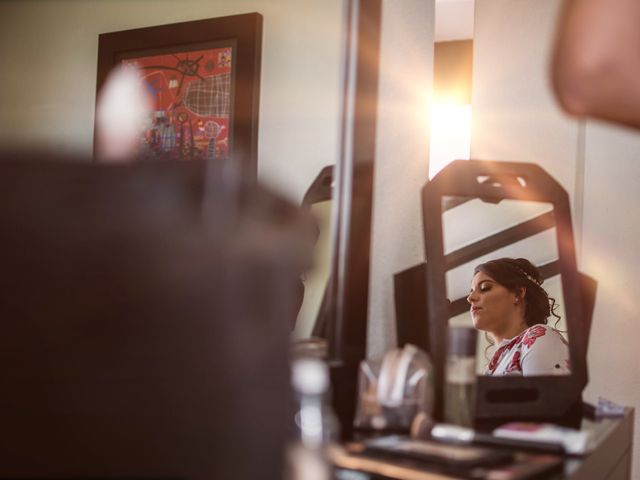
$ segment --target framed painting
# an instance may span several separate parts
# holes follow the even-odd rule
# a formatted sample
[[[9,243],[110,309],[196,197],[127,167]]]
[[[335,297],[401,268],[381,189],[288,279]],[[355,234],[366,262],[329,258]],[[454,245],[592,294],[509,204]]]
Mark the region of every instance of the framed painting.
[[[116,67],[137,69],[152,107],[150,117],[141,130],[138,157],[143,158],[166,157],[179,159],[202,158],[224,161],[240,162],[244,174],[255,179],[257,167],[257,148],[262,26],[262,15],[255,13],[185,22],[101,34],[99,38],[97,90],[99,94],[111,70]]]

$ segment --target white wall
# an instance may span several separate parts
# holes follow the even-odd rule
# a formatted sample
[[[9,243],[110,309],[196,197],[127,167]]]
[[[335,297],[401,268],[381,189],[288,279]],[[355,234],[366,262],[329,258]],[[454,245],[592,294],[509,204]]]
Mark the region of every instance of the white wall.
[[[546,73],[554,26],[560,2],[556,0],[476,0],[476,6],[472,92],[472,128],[471,157],[475,159],[532,162],[540,165],[559,181],[572,196],[575,190],[575,175],[578,150],[577,141],[578,123],[565,117],[557,107],[553,98]]]
[[[640,265],[638,207],[640,200],[640,134],[625,129],[589,122],[586,126],[564,116],[554,102],[548,80],[549,52],[561,0],[476,0],[473,94],[472,158],[537,162],[560,181],[571,197],[580,269],[598,280],[598,289],[588,359],[590,379],[584,399],[594,403],[600,395],[622,404],[636,407],[640,406],[640,358],[637,354],[637,338],[640,326],[637,310],[640,287],[636,271]],[[640,479],[640,429],[636,420],[635,430],[633,478]]]
[[[264,16],[259,135],[259,175],[261,180],[278,188],[295,201],[299,201],[307,188],[323,166],[334,163],[338,153],[338,123],[340,83],[339,73],[343,6],[342,0],[113,0],[87,1],[64,0],[0,0],[0,138],[0,145],[27,145],[49,149],[70,150],[89,155],[92,150],[98,39],[99,33],[256,11]]]
[[[639,310],[640,286],[638,272],[640,265],[640,210],[640,136],[637,132],[589,121],[586,127],[583,244],[580,264],[583,270],[598,279],[598,289],[588,355],[590,381],[585,393],[586,399],[595,403],[600,395],[624,405],[640,408],[640,358],[637,340],[640,334],[640,317]],[[634,430],[633,479],[640,480],[640,426],[637,410]]]
[[[372,235],[372,255],[370,275],[369,306],[368,356],[377,356],[396,346],[395,317],[393,291],[393,274],[423,261],[423,236],[421,215],[420,192],[428,177],[428,158],[429,104],[433,75],[434,0],[383,0],[379,95]]]

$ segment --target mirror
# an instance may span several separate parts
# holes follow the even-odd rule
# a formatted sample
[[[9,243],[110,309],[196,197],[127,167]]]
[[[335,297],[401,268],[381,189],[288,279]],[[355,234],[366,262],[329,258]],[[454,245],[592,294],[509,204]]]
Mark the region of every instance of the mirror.
[[[369,266],[373,185],[373,169],[376,146],[376,136],[381,14],[382,6],[381,0],[360,1],[356,0],[344,0],[343,44],[341,63],[342,97],[342,111],[337,123],[340,129],[340,149],[337,161],[332,171],[333,189],[330,217],[330,265],[323,305],[323,336],[327,342],[326,357],[330,365],[334,408],[340,420],[342,438],[347,440],[351,436],[357,393],[357,376],[359,363],[365,358],[367,333]]]
[[[509,255],[519,255],[527,251],[526,256],[544,263],[544,277],[549,278],[559,275],[560,287],[553,293],[562,299],[566,324],[571,341],[569,345],[570,373],[564,376],[546,372],[543,376],[509,375],[477,376],[476,423],[486,425],[506,420],[544,418],[573,423],[580,420],[581,393],[586,383],[586,348],[593,300],[582,275],[577,271],[572,224],[568,196],[560,184],[538,165],[529,163],[468,160],[459,160],[451,163],[423,188],[422,197],[426,261],[426,296],[428,305],[429,349],[435,365],[436,397],[436,418],[441,418],[445,401],[443,393],[445,366],[450,319],[467,310],[465,295],[450,304],[448,294],[468,291],[471,271],[479,259],[500,257],[509,248]],[[502,298],[505,309],[512,308],[517,296]],[[451,211],[456,209],[465,215],[456,218]],[[478,325],[482,319],[481,315],[474,318]],[[478,236],[484,230],[485,238]]]
[[[323,305],[327,300],[327,288],[331,267],[331,218],[333,203],[333,166],[328,166],[322,169],[305,194],[302,203],[302,208],[309,211],[315,224],[317,235],[315,239],[312,267],[301,274],[302,292],[302,299],[295,326],[292,332],[292,337],[295,342],[314,345],[322,357],[326,354],[326,343],[322,341],[326,335],[322,318]]]
[[[487,367],[498,347],[486,326],[474,324],[467,299],[475,267],[487,261],[505,257],[528,259],[533,265],[538,266],[541,274],[545,279],[541,286],[556,303],[555,313],[560,317],[550,316],[547,320],[549,325],[563,342],[568,341],[568,337],[561,278],[558,271],[558,248],[553,205],[547,202],[536,202],[505,199],[498,203],[486,202],[480,199],[463,199],[459,197],[447,196],[442,199],[444,253],[452,258],[452,268],[446,273],[446,286],[447,298],[452,302],[449,328],[476,326],[480,330],[476,350],[476,366],[478,375],[487,373]],[[539,289],[522,274],[521,282],[533,291]],[[564,362],[558,369],[558,374],[568,374]],[[514,363],[514,374],[523,366]],[[517,281],[519,272],[513,272]],[[476,258],[466,261],[472,254]],[[568,361],[568,348],[566,354]]]

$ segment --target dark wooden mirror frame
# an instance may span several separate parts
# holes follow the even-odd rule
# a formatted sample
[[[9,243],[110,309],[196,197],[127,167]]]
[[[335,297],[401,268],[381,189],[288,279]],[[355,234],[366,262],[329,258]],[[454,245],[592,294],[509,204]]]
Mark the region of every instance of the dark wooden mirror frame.
[[[331,275],[328,285],[327,319],[328,357],[331,368],[333,405],[340,420],[342,439],[349,439],[352,434],[357,392],[357,379],[359,363],[366,357],[370,247],[371,241],[371,228],[379,69],[380,31],[382,11],[381,0],[346,0],[344,14],[344,44],[341,63],[343,84],[340,153],[339,159],[333,171],[335,207],[332,211],[332,242]]]
[[[559,257],[553,270],[561,275],[566,319],[570,338],[570,357],[572,371],[570,376],[510,377],[495,377],[479,376],[477,387],[476,422],[480,426],[516,419],[560,419],[575,410],[578,420],[581,412],[581,393],[587,382],[586,353],[595,288],[592,281],[577,271],[569,201],[567,191],[538,165],[514,162],[465,161],[457,160],[449,165],[423,187],[422,195],[426,265],[426,293],[428,301],[429,335],[429,350],[434,360],[437,390],[436,395],[436,417],[441,421],[444,402],[443,393],[444,371],[448,320],[451,316],[452,308],[446,296],[445,272],[460,264],[455,252],[444,256],[442,217],[442,197],[449,196],[476,198],[495,202],[506,199],[552,203]],[[499,179],[520,177],[526,181],[525,185],[497,181],[480,183],[477,178],[483,176]],[[479,256],[474,254],[463,263]],[[503,399],[497,402],[490,400],[496,397]]]
[[[234,162],[240,162],[243,176],[255,181],[257,170],[258,124],[262,33],[262,16],[257,13],[244,14],[141,28],[101,34],[99,38],[97,80],[97,94],[98,96],[110,71],[124,58],[133,54],[157,53],[181,51],[186,51],[213,44],[228,44],[234,48],[230,129],[232,135],[229,150]],[[94,154],[96,144],[94,131]]]

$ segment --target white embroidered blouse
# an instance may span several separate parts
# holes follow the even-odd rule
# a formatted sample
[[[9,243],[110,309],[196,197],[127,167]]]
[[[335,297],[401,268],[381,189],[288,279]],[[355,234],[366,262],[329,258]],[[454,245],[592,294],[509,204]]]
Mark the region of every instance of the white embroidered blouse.
[[[547,325],[538,324],[530,327],[514,338],[502,340],[498,345],[484,373],[491,376],[508,375],[521,375],[525,376],[538,375],[565,375],[570,373],[569,353],[568,344],[560,332]]]

